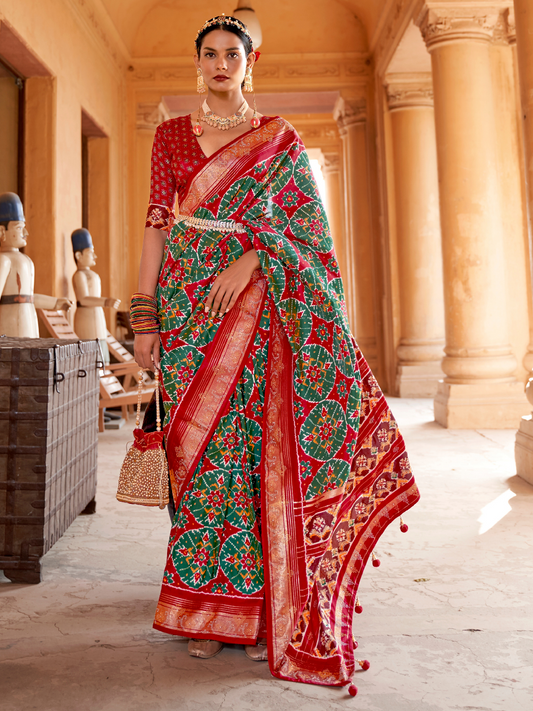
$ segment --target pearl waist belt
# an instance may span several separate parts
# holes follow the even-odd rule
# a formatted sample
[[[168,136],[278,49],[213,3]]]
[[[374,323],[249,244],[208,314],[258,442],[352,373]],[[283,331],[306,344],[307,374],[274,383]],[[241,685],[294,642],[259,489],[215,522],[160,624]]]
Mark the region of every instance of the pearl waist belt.
[[[216,230],[223,233],[228,232],[246,232],[245,228],[243,225],[232,220],[212,220],[194,217],[195,216],[179,215],[176,216],[175,223],[182,222],[188,226],[208,230]]]

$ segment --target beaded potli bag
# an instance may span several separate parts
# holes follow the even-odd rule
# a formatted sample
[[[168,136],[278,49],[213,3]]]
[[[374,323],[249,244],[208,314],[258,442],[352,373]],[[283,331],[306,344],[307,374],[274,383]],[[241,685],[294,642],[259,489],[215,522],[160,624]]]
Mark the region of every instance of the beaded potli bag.
[[[155,369],[156,390],[155,394],[156,408],[156,424],[157,428],[155,432],[146,432],[140,428],[141,402],[143,382],[142,378],[143,370],[140,371],[138,383],[138,397],[136,419],[136,427],[134,431],[134,441],[127,453],[121,468],[116,498],[122,502],[147,506],[159,506],[162,510],[169,502],[169,479],[168,464],[164,447],[164,434],[161,430],[160,405],[159,389],[160,391],[159,370]]]

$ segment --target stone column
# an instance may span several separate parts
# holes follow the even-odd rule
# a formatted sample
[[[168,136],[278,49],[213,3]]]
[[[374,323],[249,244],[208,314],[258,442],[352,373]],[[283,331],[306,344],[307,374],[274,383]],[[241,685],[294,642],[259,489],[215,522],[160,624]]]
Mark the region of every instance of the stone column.
[[[372,370],[376,370],[378,365],[377,354],[373,281],[371,213],[368,178],[367,151],[366,102],[362,100],[356,101],[349,101],[341,97],[335,106],[334,117],[338,124],[343,146],[344,199],[345,217],[345,245],[347,302],[350,321],[356,340]]]
[[[501,6],[467,7],[433,2],[420,13],[419,25],[432,59],[443,250],[446,345],[442,367],[447,377],[439,385],[435,401],[435,419],[444,426],[454,428],[515,428],[528,409],[522,385],[514,378],[517,362],[510,348],[506,320],[506,286],[503,268],[505,236],[502,217],[497,145],[498,137],[495,123],[490,54],[490,42],[502,23]]]
[[[525,155],[526,181],[530,243],[530,263],[532,258],[531,239],[533,232],[533,53],[533,6],[529,0],[514,0],[514,19],[511,15],[512,30],[516,31],[516,48],[518,64],[523,122],[523,130]],[[533,414],[522,418],[516,439],[515,450],[515,456],[518,475],[533,485]],[[531,323],[530,345],[524,363],[527,367],[531,367],[531,355],[533,351],[533,323]],[[530,378],[526,391],[529,401],[533,406],[533,378]]]
[[[439,195],[432,84],[431,76],[407,76],[397,75],[388,81],[387,90],[392,132],[399,276],[400,296],[401,334],[397,355],[398,359],[396,390],[401,397],[432,397],[436,396],[438,381],[444,377],[440,364],[444,353],[444,317],[441,238],[439,208]]]
[[[329,223],[343,281],[347,282],[347,270],[344,215],[343,206],[343,185],[341,169],[341,155],[337,152],[334,153],[328,152],[324,154],[324,160],[323,171],[326,183],[326,206]]]

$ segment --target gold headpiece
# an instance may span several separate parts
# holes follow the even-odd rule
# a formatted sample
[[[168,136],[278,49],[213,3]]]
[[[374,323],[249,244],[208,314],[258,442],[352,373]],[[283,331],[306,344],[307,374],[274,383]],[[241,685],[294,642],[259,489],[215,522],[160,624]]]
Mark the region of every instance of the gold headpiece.
[[[253,50],[253,40],[245,24],[236,18],[230,16],[226,16],[224,13],[221,15],[213,18],[207,21],[198,32],[195,39],[196,42],[201,33],[206,29],[214,25],[233,25],[243,32],[249,39],[252,46],[252,52]]]

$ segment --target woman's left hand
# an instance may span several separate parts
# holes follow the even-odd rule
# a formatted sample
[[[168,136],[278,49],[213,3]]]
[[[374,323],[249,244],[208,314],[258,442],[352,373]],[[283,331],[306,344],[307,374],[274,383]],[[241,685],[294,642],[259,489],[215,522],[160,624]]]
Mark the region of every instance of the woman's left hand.
[[[256,251],[253,249],[244,254],[220,274],[216,278],[205,301],[205,310],[210,311],[213,317],[217,315],[222,316],[232,308],[241,293],[248,284],[250,280],[254,270],[260,267],[260,263]]]

